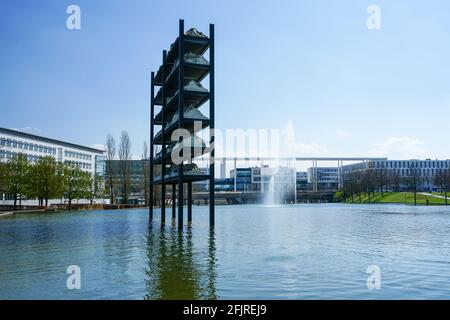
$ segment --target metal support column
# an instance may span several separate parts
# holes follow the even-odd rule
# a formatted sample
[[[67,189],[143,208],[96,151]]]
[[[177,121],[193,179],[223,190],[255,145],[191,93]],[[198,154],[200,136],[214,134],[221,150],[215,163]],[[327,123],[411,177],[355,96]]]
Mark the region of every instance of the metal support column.
[[[172,184],[172,219],[175,220],[176,218],[176,184]]]
[[[297,204],[297,174],[295,170],[294,172],[294,185],[295,183],[294,188],[294,204]]]
[[[161,173],[162,177],[161,178],[161,225],[165,224],[165,206],[166,198],[165,169],[165,161],[164,156],[166,152],[165,138],[163,133],[162,136],[162,152],[163,158],[162,156]],[[165,118],[164,111],[166,103],[165,102],[166,99],[164,90],[165,84],[165,66],[167,53],[165,49],[163,52],[162,76],[162,85],[161,89],[162,103],[162,109],[161,113],[162,117],[162,127],[161,129],[164,133],[165,125]]]
[[[210,227],[215,225],[215,167],[214,161],[215,155],[214,144],[215,136],[214,138],[215,118],[214,110],[215,108],[215,77],[214,73],[215,65],[214,67],[215,60],[214,37],[214,25],[210,23],[209,27],[210,37],[210,53],[209,51],[210,59],[210,65],[209,86],[210,98],[209,102],[210,132],[210,177],[209,183],[210,203]]]
[[[264,163],[265,162],[261,161],[260,168],[260,185],[261,193],[263,194],[265,192],[263,175],[262,172],[263,174],[263,169]]]
[[[343,161],[339,160],[338,161],[338,188],[340,191],[343,187],[343,180],[342,171]]]
[[[150,174],[149,180],[150,178],[149,193],[150,198],[149,205],[149,219],[153,221],[153,206],[154,196],[153,192],[154,188],[153,183],[154,183],[153,178],[154,174],[153,155],[154,145],[153,141],[154,131],[154,72],[151,72],[151,84],[150,105],[150,109],[151,107],[150,114],[151,119],[150,122],[150,165],[149,176]]]
[[[188,182],[187,187],[188,185],[188,197],[187,201],[188,211],[188,223],[192,222],[192,182]]]
[[[183,128],[184,116],[184,20],[180,19],[179,24],[179,33],[178,44],[179,54],[178,52],[179,62],[178,93],[178,97],[179,129]],[[178,167],[178,228],[181,229],[183,228],[183,214],[184,194],[183,190],[184,182],[184,169],[183,162],[181,162]],[[181,156],[184,157],[184,154]],[[180,140],[181,143],[181,137]]]
[[[237,192],[237,161],[235,157],[234,162],[234,192]]]

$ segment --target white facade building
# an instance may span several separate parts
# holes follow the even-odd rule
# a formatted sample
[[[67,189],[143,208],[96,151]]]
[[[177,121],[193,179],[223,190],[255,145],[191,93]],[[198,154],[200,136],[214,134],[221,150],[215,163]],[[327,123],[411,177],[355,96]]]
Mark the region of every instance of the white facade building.
[[[372,169],[386,169],[393,172],[397,173],[401,177],[407,177],[411,175],[411,170],[419,169],[419,175],[425,177],[430,176],[434,176],[441,170],[446,169],[450,169],[450,160],[434,160],[428,159],[426,160],[393,160],[375,161],[371,161],[359,163],[348,165],[343,166],[342,171],[344,174],[349,172],[361,170]]]
[[[5,128],[0,128],[0,162],[6,162],[18,154],[23,154],[27,156],[28,160],[32,163],[37,162],[40,158],[48,156],[54,157],[56,161],[80,168],[82,170],[97,175],[104,175],[105,164],[104,151],[75,144],[39,136]],[[12,200],[5,194],[0,194],[0,204],[12,204]],[[23,205],[38,205],[37,200],[27,200],[22,202]],[[60,203],[60,199],[49,200],[49,204],[56,203]]]
[[[30,134],[5,128],[0,128],[0,161],[5,162],[18,154],[22,154],[26,155],[29,161],[33,163],[38,161],[41,157],[49,156],[53,157],[59,162],[74,166],[93,174],[96,173],[96,163],[102,160],[104,152],[100,150],[92,148]]]
[[[422,180],[421,183],[425,189],[434,189],[438,188],[434,184],[434,178],[441,170],[450,170],[450,160],[430,160],[432,159],[420,160],[413,159],[411,160],[394,160],[370,161],[348,165],[342,166],[341,170],[343,175],[354,172],[368,170],[368,169],[379,170],[386,170],[388,174],[394,174],[401,178],[406,178],[411,177],[413,171]]]

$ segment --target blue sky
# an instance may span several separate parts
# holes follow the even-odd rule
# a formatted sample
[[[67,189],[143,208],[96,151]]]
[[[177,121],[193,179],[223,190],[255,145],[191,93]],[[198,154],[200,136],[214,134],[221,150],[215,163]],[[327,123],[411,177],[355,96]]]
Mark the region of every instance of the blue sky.
[[[108,132],[119,138],[120,130],[127,130],[131,136],[134,156],[140,156],[143,142],[149,136],[149,71],[156,70],[161,61],[161,50],[167,48],[176,37],[179,18],[184,18],[186,27],[194,26],[208,33],[208,22],[216,23],[216,124],[219,129],[252,128],[289,129],[290,135],[295,134],[295,152],[300,155],[341,156],[387,156],[393,158],[449,158],[450,80],[450,1],[373,0],[219,1],[131,1],[105,0],[39,1],[23,0],[0,2],[0,126],[20,129],[33,133],[86,145],[103,144]],[[381,7],[382,30],[371,31],[366,28],[367,8],[371,3]],[[66,25],[66,9],[71,3],[81,7],[81,30],[67,30]]]

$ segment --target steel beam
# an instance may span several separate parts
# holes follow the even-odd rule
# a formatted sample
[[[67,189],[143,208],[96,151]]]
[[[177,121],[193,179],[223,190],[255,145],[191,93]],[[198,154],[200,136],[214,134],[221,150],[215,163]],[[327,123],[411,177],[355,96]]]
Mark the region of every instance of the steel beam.
[[[179,124],[178,128],[182,129],[184,120],[184,20],[180,19],[179,24],[179,36],[178,40],[179,42],[178,47],[179,51],[178,53],[179,61],[178,94],[179,95],[178,100]],[[184,170],[183,161],[178,167],[178,228],[181,229],[183,228],[183,212],[184,194],[183,190],[184,182]]]
[[[166,194],[165,173],[165,160],[164,156],[166,152],[165,137],[164,133],[165,125],[165,116],[164,111],[166,105],[165,90],[164,91],[165,83],[165,68],[167,52],[165,49],[163,52],[162,76],[162,85],[161,89],[162,105],[162,110],[161,114],[162,122],[162,152],[163,158],[162,156],[161,173],[162,174],[161,181],[161,225],[165,224],[165,207],[166,197],[165,199]]]
[[[215,39],[214,30],[214,24],[209,25],[210,46],[209,50],[210,60],[209,88],[210,98],[209,102],[210,134],[210,170],[209,189],[210,197],[209,201],[210,211],[210,225],[211,227],[215,225],[215,162],[215,151],[214,144],[215,136],[214,138],[215,118],[215,58],[214,37]]]
[[[151,117],[150,124],[150,168],[149,172],[150,178],[149,176],[150,181],[149,190],[149,219],[153,221],[153,205],[154,197],[153,192],[154,188],[153,183],[154,183],[153,179],[154,173],[153,154],[154,146],[153,140],[154,132],[154,72],[151,72],[151,83],[150,106],[150,119]],[[145,166],[145,160],[144,163]]]

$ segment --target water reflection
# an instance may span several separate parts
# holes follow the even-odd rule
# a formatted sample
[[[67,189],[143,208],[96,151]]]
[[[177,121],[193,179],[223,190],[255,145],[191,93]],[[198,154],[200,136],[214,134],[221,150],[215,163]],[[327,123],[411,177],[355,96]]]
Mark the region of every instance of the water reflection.
[[[148,233],[147,250],[148,266],[146,270],[146,283],[147,293],[144,298],[145,299],[179,300],[198,299],[216,299],[216,255],[215,235],[214,230],[210,229],[208,234],[198,234],[194,240],[191,226],[188,226],[183,232],[179,232],[175,225],[164,227],[157,227],[150,224]],[[195,241],[208,241],[207,246],[195,245]]]
[[[0,220],[0,299],[332,299],[447,299],[450,286],[449,276],[450,264],[450,215],[446,207],[410,207],[394,205],[300,205],[269,208],[258,206],[220,206],[215,233],[208,229],[209,215],[207,206],[198,206],[192,229],[188,226],[180,234],[175,225],[160,229],[160,223],[155,221],[149,230],[147,210],[102,211],[98,212],[42,215],[18,215]],[[82,289],[71,291],[66,288],[66,268],[74,263],[82,268]],[[382,271],[382,290],[368,290],[366,269],[369,265],[378,265]]]

